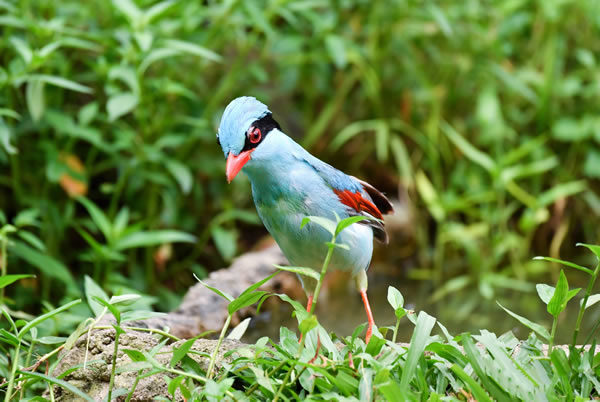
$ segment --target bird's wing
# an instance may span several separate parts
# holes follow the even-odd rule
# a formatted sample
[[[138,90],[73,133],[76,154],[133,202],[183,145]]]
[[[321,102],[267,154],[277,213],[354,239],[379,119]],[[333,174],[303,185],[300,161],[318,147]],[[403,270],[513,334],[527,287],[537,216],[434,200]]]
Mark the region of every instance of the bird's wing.
[[[375,218],[378,220],[367,220],[360,222],[372,227],[375,237],[380,241],[384,243],[388,243],[388,236],[385,230],[383,219],[383,214],[393,213],[393,207],[389,200],[379,191],[369,184],[354,177],[346,174],[309,154],[304,159],[321,177],[337,196],[340,202],[346,206],[349,214],[352,216],[361,215]]]

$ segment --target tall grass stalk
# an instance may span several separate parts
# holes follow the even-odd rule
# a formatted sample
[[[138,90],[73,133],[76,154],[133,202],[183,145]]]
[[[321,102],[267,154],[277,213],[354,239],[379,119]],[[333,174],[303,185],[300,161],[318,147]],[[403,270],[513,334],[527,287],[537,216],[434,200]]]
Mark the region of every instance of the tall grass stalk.
[[[592,274],[584,297],[578,314],[572,340],[571,346],[575,347],[580,330],[581,324],[585,310],[587,305],[588,299],[591,294],[598,276],[600,272],[600,261],[596,266],[596,267]]]

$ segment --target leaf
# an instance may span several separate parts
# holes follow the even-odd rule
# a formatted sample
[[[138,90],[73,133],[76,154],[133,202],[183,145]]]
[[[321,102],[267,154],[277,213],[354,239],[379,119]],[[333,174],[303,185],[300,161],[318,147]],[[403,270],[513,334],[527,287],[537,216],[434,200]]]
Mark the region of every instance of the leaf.
[[[176,180],[184,194],[189,194],[192,188],[193,182],[193,177],[191,172],[189,168],[185,165],[177,160],[170,159],[166,161],[166,168]]]
[[[145,355],[141,352],[139,350],[131,349],[119,349],[121,350],[125,353],[126,353],[129,358],[134,362],[144,362],[147,360]]]
[[[546,341],[550,341],[550,334],[547,329],[540,325],[531,321],[530,320],[515,313],[511,311],[503,306],[497,301],[496,303],[511,316],[516,319],[524,325],[535,332],[542,337]]]
[[[127,17],[131,24],[137,26],[142,16],[142,12],[132,0],[112,0],[112,5]]]
[[[74,280],[69,271],[62,263],[47,254],[43,254],[21,242],[17,241],[14,241],[9,244],[10,251],[45,274],[58,280],[67,285],[69,291],[77,292],[77,287]]]
[[[35,327],[44,321],[55,316],[64,311],[69,309],[77,304],[81,303],[81,299],[77,299],[66,304],[58,308],[37,317],[28,323],[19,331],[18,335],[19,339],[23,339],[23,336],[31,329]]]
[[[341,220],[338,222],[336,227],[335,234],[336,237],[345,229],[355,223],[365,220],[370,220],[370,218],[365,216],[351,216]],[[372,219],[375,220],[377,219]]]
[[[245,319],[236,326],[229,334],[226,338],[227,339],[235,340],[239,340],[242,338],[246,331],[251,321],[251,317],[248,317]]]
[[[3,118],[0,115],[0,144],[8,154],[15,154],[19,151],[10,143],[11,137],[11,131],[9,128],[4,122]]]
[[[177,50],[187,53],[195,55],[215,62],[222,62],[222,57],[213,51],[190,42],[172,39],[164,40],[166,47]]]
[[[318,322],[317,317],[313,314],[311,314],[300,322],[299,327],[300,332],[305,335],[311,330],[315,328],[318,324]]]
[[[34,379],[42,380],[50,383],[55,384],[67,390],[71,393],[81,398],[86,401],[94,402],[94,399],[93,399],[78,388],[66,381],[62,380],[43,374],[37,372],[23,371],[19,370],[18,373],[26,377]]]
[[[173,350],[173,355],[170,362],[170,367],[175,367],[186,355],[195,342],[200,336],[195,337],[187,340],[182,345],[177,348]]]
[[[568,283],[565,275],[563,270],[561,270],[559,276],[555,290],[552,297],[548,303],[547,310],[552,316],[556,317],[565,309],[566,305],[566,301],[568,290]]]
[[[113,305],[121,304],[127,306],[133,304],[133,303],[141,298],[141,296],[137,294],[123,294],[125,295],[113,296],[110,298],[109,303]]]
[[[445,134],[464,155],[473,162],[479,165],[489,172],[493,172],[496,168],[496,164],[492,158],[487,154],[474,147],[451,126],[446,122],[441,122],[440,127]]]
[[[196,237],[190,234],[184,232],[173,230],[158,230],[154,231],[138,231],[120,238],[116,241],[115,248],[118,250],[123,250],[133,248],[157,246],[167,243],[173,243],[177,242],[192,243],[196,242]]]
[[[590,307],[599,302],[600,302],[600,294],[593,294],[595,295],[590,295],[588,298],[585,308],[586,309]],[[583,298],[580,302],[580,305],[583,305],[583,300],[584,302]]]
[[[98,102],[94,101],[90,102],[81,108],[78,113],[78,120],[80,125],[85,126],[89,125],[94,119],[97,116],[99,107]]]
[[[549,257],[537,256],[532,259],[535,260],[541,260],[558,263],[567,266],[587,273],[591,275],[593,274],[593,271],[585,267],[575,264],[571,262],[553,258]]]
[[[107,242],[111,243],[113,238],[113,231],[112,224],[102,210],[96,206],[93,202],[86,198],[82,196],[76,198],[86,209],[96,226],[104,236]]]
[[[110,122],[117,120],[120,117],[132,111],[138,105],[139,101],[139,97],[131,92],[122,92],[111,96],[108,100],[106,107]]]
[[[315,216],[308,216],[303,218],[300,228],[304,228],[310,221],[322,227],[328,231],[333,236],[335,236],[337,224],[333,221],[329,219],[323,217]]]
[[[320,278],[320,276],[314,269],[305,267],[293,267],[283,266],[275,264],[273,264],[276,268],[281,270],[291,272],[300,275],[302,275],[310,277],[318,281]]]
[[[93,300],[97,301],[99,303],[107,308],[115,318],[117,322],[117,324],[120,324],[121,320],[121,314],[117,307],[111,304],[106,300],[100,298],[96,296],[93,296]]]
[[[194,274],[194,276],[198,281],[200,283],[204,286],[218,295],[231,302],[235,299],[230,295],[229,294],[209,285],[203,281],[201,280]]]
[[[481,402],[492,402],[492,400],[481,386],[462,369],[462,368],[455,364],[453,364],[450,368],[468,387],[468,388],[474,396],[474,400]]]
[[[25,274],[15,274],[11,275],[8,275],[0,276],[0,289],[5,287],[21,279],[28,278],[35,278],[35,275]]]
[[[343,38],[337,35],[330,34],[325,37],[325,44],[329,53],[330,57],[338,69],[343,69],[347,64],[346,50]]]
[[[217,249],[224,260],[229,261],[235,256],[237,245],[237,233],[235,230],[225,229],[219,226],[213,226],[211,230],[211,234],[215,245]]]
[[[599,260],[600,260],[600,246],[581,243],[577,243],[576,246],[582,246],[587,248],[594,253]]]
[[[238,311],[253,304],[258,302],[267,292],[263,291],[255,291],[257,292],[246,293],[241,295],[230,303],[229,302],[228,309],[229,314],[233,314]]]
[[[28,75],[26,81],[39,81],[56,86],[71,90],[78,92],[90,94],[94,91],[88,87],[67,79],[61,77],[41,74],[36,74],[32,75]],[[21,80],[17,80],[17,84],[23,81]]]
[[[396,310],[403,307],[404,303],[404,299],[400,291],[397,289],[391,286],[388,287],[387,300],[390,305],[391,305],[394,310]]]
[[[35,122],[39,121],[42,116],[44,112],[45,106],[44,90],[45,82],[38,80],[30,80],[27,84],[26,93],[26,97],[27,105],[28,109],[33,121]]]
[[[406,359],[406,363],[402,372],[400,385],[402,389],[408,389],[408,385],[413,378],[417,367],[418,362],[423,354],[425,348],[429,342],[431,331],[437,320],[423,311],[418,314],[416,326],[412,335],[410,345]]]
[[[30,47],[25,40],[15,36],[11,36],[10,41],[13,46],[18,53],[22,57],[26,64],[30,64],[33,59],[33,52]]]
[[[108,301],[109,297],[99,285],[95,283],[95,281],[87,275],[85,275],[84,280],[84,289],[87,301],[89,306],[92,310],[96,318],[104,311],[104,307],[94,299],[97,298],[95,297]]]
[[[546,304],[548,304],[553,295],[555,291],[555,288],[551,286],[544,284],[538,284],[537,283],[536,288],[538,295],[542,301]]]

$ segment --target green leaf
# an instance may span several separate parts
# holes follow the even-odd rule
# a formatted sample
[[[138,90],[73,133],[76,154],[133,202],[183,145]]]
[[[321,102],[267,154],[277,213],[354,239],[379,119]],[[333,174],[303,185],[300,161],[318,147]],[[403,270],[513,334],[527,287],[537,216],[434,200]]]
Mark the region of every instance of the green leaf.
[[[569,360],[563,350],[559,348],[556,348],[551,352],[550,356],[553,366],[564,388],[563,388],[566,395],[566,400],[574,400],[574,395],[573,390],[571,386],[571,376],[574,370],[569,364]]]
[[[593,274],[593,271],[585,267],[575,264],[571,262],[553,258],[551,257],[550,257],[537,256],[532,259],[535,260],[544,260],[546,261],[558,263],[578,270],[585,272],[591,275]]]
[[[230,302],[231,302],[235,299],[232,296],[225,292],[223,292],[216,288],[209,285],[203,281],[201,280],[194,274],[194,276],[198,281],[200,283],[207,288]]]
[[[413,378],[417,367],[418,362],[423,354],[425,348],[429,343],[430,335],[434,325],[435,325],[436,319],[423,311],[421,311],[418,316],[416,325],[411,340],[404,368],[402,372],[400,385],[402,389],[408,389],[408,385]]]
[[[147,360],[145,355],[141,352],[139,350],[131,349],[119,349],[121,350],[128,355],[129,358],[134,362],[144,362]]]
[[[89,306],[93,312],[96,317],[97,317],[104,311],[104,307],[94,299],[97,298],[108,301],[109,297],[100,286],[95,283],[95,281],[87,275],[85,275],[84,280],[84,289],[87,301]]]
[[[302,267],[295,267],[283,266],[275,264],[273,264],[276,268],[281,270],[291,272],[300,275],[302,275],[310,277],[318,281],[320,278],[319,274],[313,269],[312,268]]]
[[[347,64],[346,50],[343,38],[337,35],[330,34],[325,37],[325,44],[329,53],[330,57],[338,69],[343,69]]]
[[[216,62],[222,62],[222,57],[213,51],[206,48],[200,46],[194,43],[177,40],[173,39],[169,39],[164,41],[166,47],[194,55]]]
[[[473,395],[476,401],[481,402],[492,402],[492,400],[482,387],[460,367],[454,363],[450,368],[465,384]]]
[[[251,317],[248,317],[241,322],[230,332],[226,338],[226,339],[239,340],[242,338],[246,331],[251,321]]]
[[[538,284],[537,283],[536,288],[538,295],[542,301],[546,304],[548,304],[553,295],[555,291],[555,288],[551,286],[544,284]]]
[[[45,274],[58,280],[64,284],[66,284],[70,292],[78,293],[76,284],[68,269],[60,262],[47,254],[43,254],[21,242],[13,241],[9,246],[10,251],[33,266],[37,268]]]
[[[355,223],[365,220],[370,220],[371,218],[364,216],[351,216],[341,220],[337,223],[335,233],[336,238],[343,230]]]
[[[55,316],[64,311],[69,309],[77,304],[81,303],[81,299],[77,299],[66,304],[58,308],[37,317],[28,323],[19,331],[18,335],[19,339],[23,339],[23,336],[31,329],[35,327],[44,321]]]
[[[496,164],[492,158],[487,154],[481,151],[472,145],[451,126],[446,122],[440,122],[440,128],[445,134],[464,155],[473,162],[483,167],[486,171],[491,172],[496,169]]]
[[[33,81],[40,81],[52,85],[78,92],[90,94],[93,93],[93,89],[78,83],[61,77],[41,74],[33,75],[29,75],[25,78],[28,82]],[[16,83],[20,83],[24,80],[16,80]]]
[[[590,307],[599,302],[600,302],[600,294],[593,294],[595,295],[590,295],[588,298],[585,308],[586,309]],[[583,298],[580,302],[580,305],[583,305]]]
[[[599,260],[600,260],[600,246],[581,243],[577,243],[576,246],[582,246],[587,248],[594,253]]]
[[[0,289],[5,287],[21,279],[28,278],[35,278],[35,275],[25,274],[15,274],[11,275],[8,275],[0,276]]]
[[[559,276],[555,290],[551,299],[548,303],[547,310],[552,316],[556,317],[565,309],[566,305],[566,301],[568,290],[568,283],[565,275],[563,270],[561,270]]]
[[[193,177],[191,172],[189,168],[184,164],[176,160],[172,159],[168,159],[166,162],[166,168],[176,180],[184,194],[188,194],[191,190],[193,183]]]
[[[8,154],[15,154],[19,151],[10,143],[11,137],[11,131],[9,127],[5,123],[0,115],[0,144]]]
[[[39,121],[43,114],[45,109],[45,105],[44,90],[45,82],[38,80],[31,80],[27,83],[26,94],[26,98],[28,109],[33,121],[35,122]]]
[[[211,234],[215,245],[220,254],[224,260],[229,261],[235,256],[237,245],[237,232],[232,229],[225,229],[219,226],[213,226],[211,230]]]
[[[141,298],[141,296],[137,294],[123,294],[125,295],[113,296],[110,298],[109,303],[113,305],[121,304],[127,306],[132,304]]]
[[[116,250],[123,250],[132,248],[149,247],[170,243],[180,242],[189,243],[193,243],[196,241],[196,237],[190,234],[184,232],[173,230],[157,230],[153,231],[141,231],[135,232],[117,239],[115,246]]]
[[[77,199],[85,208],[92,219],[96,226],[101,232],[104,236],[107,242],[111,243],[113,238],[113,232],[112,225],[107,217],[101,209],[96,206],[93,202],[88,199],[84,197],[78,197]]]
[[[108,100],[106,107],[110,122],[117,120],[120,117],[132,111],[138,105],[139,101],[139,97],[131,92],[122,92],[111,96]]]
[[[299,323],[299,329],[301,333],[306,335],[309,331],[313,329],[318,325],[318,321],[316,316],[313,313]]]
[[[36,379],[45,381],[49,383],[55,384],[67,390],[71,393],[86,401],[93,402],[95,401],[93,399],[78,388],[66,381],[62,380],[43,374],[36,372],[27,371],[23,371],[19,370],[18,373],[28,378]]]
[[[323,217],[315,216],[308,216],[302,219],[300,229],[304,228],[310,221],[322,227],[328,231],[332,236],[335,236],[337,224],[333,221],[329,219]]]
[[[511,311],[503,306],[497,301],[496,303],[504,310],[510,315],[516,319],[524,325],[532,330],[542,337],[546,341],[550,341],[550,334],[547,329],[540,325],[531,321],[530,320],[515,313]]]
[[[170,367],[174,367],[186,356],[188,352],[195,342],[201,335],[199,335],[186,341],[180,346],[174,349],[173,350],[173,355],[169,365]]]
[[[257,302],[261,299],[263,295],[268,293],[264,291],[257,291],[254,292],[243,294],[231,302],[228,306],[228,310],[229,314],[233,314],[241,309],[249,306]]]
[[[92,298],[99,303],[107,308],[115,318],[118,324],[120,324],[121,320],[121,314],[117,307],[111,304],[107,301],[96,296]]]
[[[400,291],[397,289],[391,286],[388,287],[387,300],[390,305],[391,305],[394,310],[397,310],[398,308],[402,308],[404,304],[404,299]]]

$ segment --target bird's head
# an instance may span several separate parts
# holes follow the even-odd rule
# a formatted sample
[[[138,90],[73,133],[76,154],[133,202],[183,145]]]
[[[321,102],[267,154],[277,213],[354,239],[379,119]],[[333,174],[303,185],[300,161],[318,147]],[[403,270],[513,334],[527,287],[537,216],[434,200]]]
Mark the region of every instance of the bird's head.
[[[277,122],[272,118],[272,114],[268,107],[253,97],[240,97],[231,101],[225,110],[222,116],[217,135],[217,140],[222,149],[227,160],[226,169],[226,173],[228,182],[232,181],[242,168],[251,158],[252,153],[265,139],[271,130],[275,128],[279,129]]]

